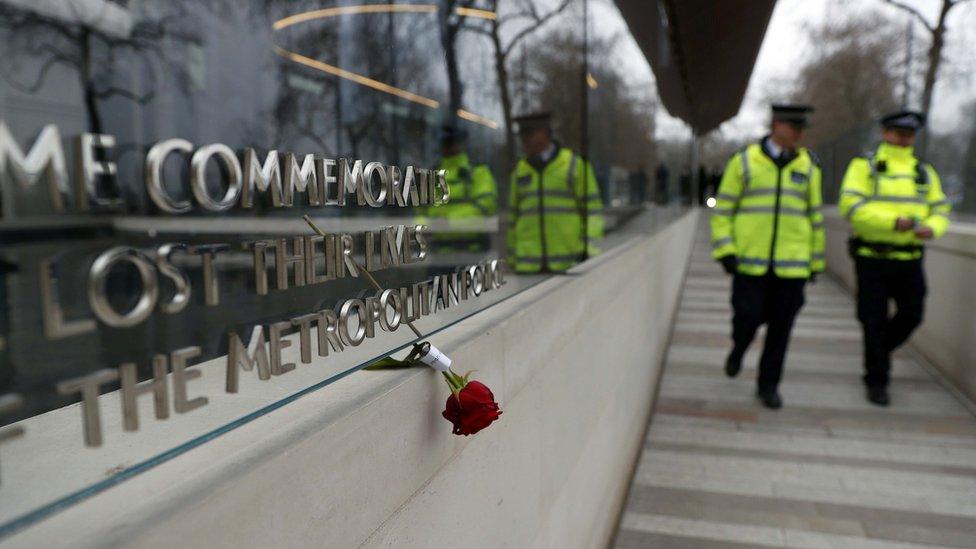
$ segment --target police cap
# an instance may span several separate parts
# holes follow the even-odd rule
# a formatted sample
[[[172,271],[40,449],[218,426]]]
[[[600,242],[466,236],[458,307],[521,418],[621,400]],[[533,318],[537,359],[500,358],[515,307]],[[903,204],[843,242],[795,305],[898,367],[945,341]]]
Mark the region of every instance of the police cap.
[[[552,115],[548,112],[539,112],[535,113],[526,114],[514,117],[514,121],[518,126],[518,132],[523,133],[539,129],[547,129],[551,128],[551,123]]]
[[[813,107],[807,105],[789,104],[772,104],[771,107],[773,121],[787,122],[801,128],[806,128],[808,125],[808,115],[814,111]]]
[[[881,118],[880,122],[883,128],[888,129],[901,129],[916,132],[924,126],[926,118],[925,114],[916,111],[906,110],[891,113]]]

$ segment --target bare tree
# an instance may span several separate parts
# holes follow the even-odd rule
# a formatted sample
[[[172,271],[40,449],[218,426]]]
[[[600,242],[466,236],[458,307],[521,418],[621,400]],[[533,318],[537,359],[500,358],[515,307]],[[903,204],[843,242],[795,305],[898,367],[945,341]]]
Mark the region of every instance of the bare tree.
[[[466,28],[466,16],[458,12],[458,8],[470,8],[475,4],[475,0],[445,0],[443,9],[438,10],[438,14],[441,42],[445,55],[445,64],[448,78],[449,90],[449,110],[450,116],[454,116],[458,110],[462,108],[464,88],[460,74],[457,49],[457,40],[460,32]]]
[[[167,45],[174,43],[200,43],[196,33],[186,31],[181,24],[187,20],[188,10],[186,3],[173,3],[168,14],[155,19],[143,18],[132,25],[128,32],[123,32],[106,21],[110,10],[126,9],[105,1],[97,13],[82,13],[75,3],[66,3],[70,15],[61,18],[34,12],[24,8],[0,7],[0,26],[16,30],[15,39],[24,41],[21,47],[11,48],[15,52],[24,52],[31,56],[30,64],[39,66],[32,82],[26,83],[15,78],[9,66],[17,63],[16,55],[5,57],[6,67],[0,67],[0,76],[12,87],[26,93],[35,93],[43,87],[51,69],[59,65],[70,67],[77,72],[89,129],[92,133],[103,133],[103,123],[98,102],[117,97],[128,99],[142,105],[149,103],[155,97],[154,82],[150,81],[146,92],[118,85],[112,74],[117,56],[129,53],[153,57],[179,69],[182,63],[168,58]],[[185,70],[175,70],[177,77],[188,78]],[[151,79],[154,71],[148,71]]]
[[[604,173],[612,166],[633,172],[651,164],[656,154],[653,125],[655,105],[652,97],[645,86],[632,90],[613,64],[593,64],[591,74],[593,86],[586,91],[592,98],[588,105],[589,135],[600,137],[588,139],[590,157],[599,172]],[[577,151],[583,150],[582,117],[574,115],[582,111],[584,92],[579,84],[581,61],[584,45],[580,34],[569,32],[555,32],[546,36],[545,43],[538,47],[529,62],[529,91],[544,104],[558,112],[574,114],[554,119],[556,135],[567,146]],[[590,55],[597,59],[611,59],[616,42],[615,38],[591,38],[587,47]]]
[[[942,61],[942,52],[945,44],[946,24],[948,14],[952,9],[969,0],[943,0],[936,23],[932,24],[915,8],[899,0],[882,0],[887,4],[907,13],[921,23],[931,37],[931,42],[927,56],[928,60],[928,65],[925,72],[921,105],[924,112],[929,112],[931,107],[933,90]]]
[[[892,60],[896,58],[897,33],[891,25],[876,25],[878,18],[883,16],[877,13],[868,13],[860,17],[850,18],[839,22],[829,21],[809,29],[810,42],[818,44],[818,54],[803,66],[794,82],[794,99],[813,105],[816,110],[813,116],[813,123],[807,134],[808,141],[815,145],[835,139],[839,136],[873,128],[873,123],[878,117],[898,104],[896,93],[898,79],[896,66]],[[862,32],[869,20],[878,31],[871,33]]]
[[[547,11],[540,11],[537,0],[517,0],[510,3],[515,6],[512,10],[499,13],[499,0],[488,0],[488,9],[496,14],[495,18],[490,20],[489,28],[470,26],[471,30],[485,35],[490,38],[494,51],[494,63],[500,101],[502,106],[506,141],[505,150],[507,165],[513,165],[516,154],[516,146],[513,131],[513,106],[508,65],[509,57],[518,45],[567,8],[572,0],[559,0],[559,3]],[[510,28],[518,29],[510,33]]]

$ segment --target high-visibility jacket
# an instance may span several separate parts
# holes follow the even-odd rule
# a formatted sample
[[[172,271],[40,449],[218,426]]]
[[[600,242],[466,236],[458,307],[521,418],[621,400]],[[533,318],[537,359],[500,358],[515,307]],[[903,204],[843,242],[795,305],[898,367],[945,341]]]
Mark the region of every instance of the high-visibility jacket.
[[[922,241],[915,236],[914,231],[896,231],[895,224],[899,217],[914,219],[917,223],[931,228],[935,237],[942,236],[948,227],[948,217],[951,207],[942,190],[939,177],[933,167],[915,157],[913,148],[896,146],[883,142],[877,149],[851,161],[842,182],[839,208],[841,213],[851,224],[854,237],[852,248],[857,256],[901,260],[912,260],[922,257]]]
[[[450,193],[449,202],[430,209],[429,213],[432,217],[455,218],[487,217],[497,212],[497,185],[489,168],[483,164],[472,165],[466,153],[460,153],[452,156],[444,157],[436,168],[445,171],[446,179]]]
[[[462,153],[442,158],[436,169],[444,170],[450,194],[448,202],[427,208],[427,217],[453,220],[483,218],[494,215],[497,211],[497,185],[489,168],[483,164],[472,164],[467,154]],[[431,236],[432,243],[440,249],[453,250],[480,249],[490,245],[490,234],[486,232],[475,232],[442,228],[434,232]],[[428,219],[421,217],[418,222],[425,223]]]
[[[817,161],[806,148],[799,148],[794,158],[781,167],[765,151],[760,143],[754,143],[734,154],[728,163],[717,191],[716,202],[711,218],[713,257],[719,259],[730,254],[736,256],[739,273],[756,276],[765,275],[771,266],[775,275],[782,278],[807,278],[813,273],[823,272],[825,265],[825,238],[823,224],[821,184],[821,170]]]
[[[509,262],[517,272],[565,271],[583,259],[586,251],[590,256],[598,252],[595,241],[603,237],[604,225],[599,188],[591,165],[567,148],[561,148],[553,159],[541,168],[541,173],[524,158],[519,161],[511,176],[510,201],[510,215],[508,233]]]

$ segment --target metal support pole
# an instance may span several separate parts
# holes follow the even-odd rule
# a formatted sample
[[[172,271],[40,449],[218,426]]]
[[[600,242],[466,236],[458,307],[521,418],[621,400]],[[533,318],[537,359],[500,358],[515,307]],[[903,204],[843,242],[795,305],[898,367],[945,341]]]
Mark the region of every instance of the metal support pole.
[[[690,158],[690,167],[691,171],[690,176],[690,202],[692,206],[696,206],[700,194],[699,187],[702,183],[698,180],[699,146],[698,138],[692,127]]]

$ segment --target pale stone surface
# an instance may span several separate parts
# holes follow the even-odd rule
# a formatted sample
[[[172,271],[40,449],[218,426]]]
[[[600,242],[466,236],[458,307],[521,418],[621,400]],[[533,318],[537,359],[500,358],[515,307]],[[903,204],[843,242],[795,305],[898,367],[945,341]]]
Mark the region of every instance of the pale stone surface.
[[[729,349],[731,325],[728,299],[717,298],[729,280],[708,256],[704,234],[699,234],[662,380],[660,394],[617,539],[618,547],[733,547],[762,545],[796,547],[867,547],[932,546],[972,547],[976,539],[976,418],[925,369],[904,353],[894,359],[891,408],[881,409],[866,402],[860,380],[859,330],[852,323],[852,299],[829,279],[807,289],[807,305],[801,313],[787,360],[781,392],[786,406],[778,411],[763,410],[753,395],[760,342],[755,342],[737,379],[727,379],[721,369]]]
[[[351,375],[72,507],[5,540],[3,547],[69,546],[208,547],[328,546],[589,547],[604,546],[612,536],[632,465],[640,450],[660,362],[671,324],[697,215],[692,213],[652,236],[638,235],[580,267],[575,275],[553,278],[501,304],[465,320],[436,336],[435,342],[459,364],[479,369],[476,376],[494,389],[505,413],[498,423],[474,437],[454,437],[440,414],[447,391],[440,377],[428,370],[365,372]]]

